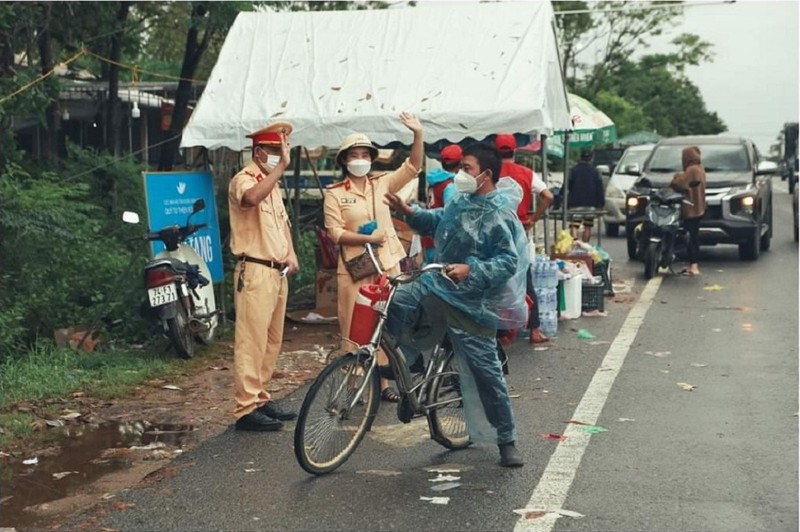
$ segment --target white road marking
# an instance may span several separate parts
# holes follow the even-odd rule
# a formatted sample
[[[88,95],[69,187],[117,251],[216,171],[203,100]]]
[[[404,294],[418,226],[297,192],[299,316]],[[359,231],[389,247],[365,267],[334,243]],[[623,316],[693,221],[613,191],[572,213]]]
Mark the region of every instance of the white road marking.
[[[661,283],[662,277],[656,276],[648,282],[637,302],[631,310],[603,360],[571,418],[591,425],[595,425],[605,404],[616,377],[620,371],[632,344]],[[559,443],[549,462],[526,507],[531,508],[562,508],[586,448],[592,435],[581,430],[581,426],[574,424],[568,424],[564,433],[567,438]],[[550,532],[560,515],[556,513],[548,513],[540,517],[531,519],[520,518],[514,527],[515,532]]]

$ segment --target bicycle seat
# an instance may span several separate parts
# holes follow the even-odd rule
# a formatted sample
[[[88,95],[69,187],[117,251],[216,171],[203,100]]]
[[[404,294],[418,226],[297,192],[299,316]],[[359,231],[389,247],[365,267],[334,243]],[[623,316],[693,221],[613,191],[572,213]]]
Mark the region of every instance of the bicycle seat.
[[[446,333],[448,324],[447,319],[448,307],[446,303],[438,297],[431,295],[426,295],[421,300],[412,327],[402,333],[400,343],[422,351],[431,349],[442,342]]]

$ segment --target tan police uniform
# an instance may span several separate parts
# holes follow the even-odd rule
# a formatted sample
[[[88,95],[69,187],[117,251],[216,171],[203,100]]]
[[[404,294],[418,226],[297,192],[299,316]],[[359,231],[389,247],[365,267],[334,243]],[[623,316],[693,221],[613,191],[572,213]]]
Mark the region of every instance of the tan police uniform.
[[[345,230],[357,233],[359,227],[374,219],[377,220],[377,229],[385,231],[388,241],[378,249],[378,256],[384,269],[392,275],[400,273],[399,263],[406,255],[402,244],[393,226],[390,209],[384,202],[385,193],[396,193],[417,176],[419,171],[407,159],[400,168],[394,171],[368,178],[362,193],[348,177],[328,187],[324,195],[325,226],[334,242],[338,243]],[[346,339],[349,335],[353,307],[360,286],[376,282],[378,277],[374,276],[354,282],[347,271],[340,253],[337,270],[338,314],[341,335]],[[344,254],[348,260],[359,255],[364,250],[364,246],[343,246]]]
[[[263,261],[271,261],[274,266],[239,260],[234,273],[234,300],[236,311],[234,356],[234,387],[236,406],[233,415],[238,419],[270,400],[267,388],[273,374],[282,343],[288,288],[288,280],[280,275],[281,264],[291,249],[287,226],[289,220],[278,184],[258,206],[248,207],[242,205],[243,194],[265,177],[255,163],[251,162],[230,181],[228,195],[230,223],[231,252],[238,257],[246,256]]]

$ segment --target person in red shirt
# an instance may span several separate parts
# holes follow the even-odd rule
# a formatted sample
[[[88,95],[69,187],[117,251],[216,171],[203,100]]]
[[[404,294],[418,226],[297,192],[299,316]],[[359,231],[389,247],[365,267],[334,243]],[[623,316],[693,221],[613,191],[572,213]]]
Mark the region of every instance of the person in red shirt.
[[[440,157],[442,168],[431,171],[426,177],[427,185],[427,194],[428,208],[443,208],[457,193],[453,180],[456,171],[460,169],[462,154],[462,149],[457,143],[443,147],[440,153]],[[433,259],[435,246],[433,237],[425,236],[421,239],[425,263],[431,263]]]
[[[553,196],[543,181],[535,176],[531,169],[514,162],[514,152],[518,146],[514,134],[502,133],[495,136],[495,146],[499,153],[502,161],[501,172],[501,178],[510,177],[522,188],[522,199],[517,208],[517,215],[527,232],[542,216],[553,200]],[[533,307],[529,323],[531,343],[543,343],[550,340],[540,329],[540,324],[536,294],[529,274],[527,292],[533,301]],[[531,214],[534,193],[538,196],[539,200],[536,210]]]

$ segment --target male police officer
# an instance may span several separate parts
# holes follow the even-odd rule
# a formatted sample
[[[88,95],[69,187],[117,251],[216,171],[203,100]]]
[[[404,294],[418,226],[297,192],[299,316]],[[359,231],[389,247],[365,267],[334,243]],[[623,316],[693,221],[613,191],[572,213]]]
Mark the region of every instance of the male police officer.
[[[273,374],[282,343],[288,286],[286,276],[298,272],[298,262],[292,243],[289,222],[278,183],[290,160],[288,137],[292,130],[291,123],[279,122],[248,135],[253,140],[252,161],[233,177],[229,185],[228,197],[231,232],[231,250],[238,260],[234,275],[236,320],[234,354],[234,379],[236,430],[273,431],[282,428],[281,420],[295,419],[296,414],[282,409],[271,401],[267,388]]]

